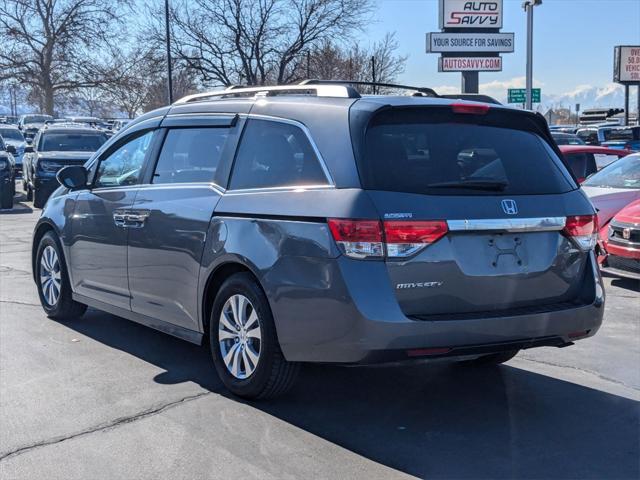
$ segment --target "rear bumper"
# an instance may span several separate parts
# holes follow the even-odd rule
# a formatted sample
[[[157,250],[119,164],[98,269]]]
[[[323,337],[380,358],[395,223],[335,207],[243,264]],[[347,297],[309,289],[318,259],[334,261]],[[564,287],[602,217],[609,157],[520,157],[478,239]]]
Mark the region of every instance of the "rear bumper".
[[[344,257],[335,260],[345,285],[339,298],[333,291],[331,297],[300,299],[300,292],[292,298],[297,303],[280,301],[272,302],[279,339],[285,358],[291,361],[364,364],[415,359],[420,353],[414,350],[443,349],[423,355],[427,357],[462,356],[541,346],[565,346],[578,339],[594,335],[602,323],[605,296],[595,258],[592,253],[590,274],[593,278],[591,301],[582,306],[538,313],[509,316],[450,320],[414,320],[403,314],[393,293],[384,264],[380,263],[379,268],[370,262],[345,261]],[[335,283],[331,289],[339,288]]]

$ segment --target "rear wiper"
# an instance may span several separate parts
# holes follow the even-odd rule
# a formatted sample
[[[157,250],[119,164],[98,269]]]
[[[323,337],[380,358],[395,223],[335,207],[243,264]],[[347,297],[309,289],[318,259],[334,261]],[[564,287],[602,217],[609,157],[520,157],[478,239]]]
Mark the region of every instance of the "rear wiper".
[[[468,179],[470,180],[453,181],[439,182],[427,184],[427,188],[461,188],[465,189],[488,190],[502,191],[509,185],[508,182],[502,181],[478,180]]]

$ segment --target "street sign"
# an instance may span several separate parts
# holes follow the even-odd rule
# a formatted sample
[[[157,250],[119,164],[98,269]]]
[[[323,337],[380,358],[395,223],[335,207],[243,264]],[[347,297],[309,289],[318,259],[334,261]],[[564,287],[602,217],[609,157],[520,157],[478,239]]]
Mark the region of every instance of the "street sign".
[[[440,0],[439,11],[439,29],[446,29],[452,28],[461,29],[502,29],[503,5],[503,0],[485,0],[479,1],[457,0]]]
[[[522,88],[520,89],[508,89],[508,103],[526,103],[526,89]],[[532,88],[532,103],[541,103],[541,88]]]
[[[453,52],[510,53],[514,51],[514,33],[470,33],[433,32],[427,33],[426,42],[426,53]]]
[[[640,46],[616,46],[614,49],[614,82],[630,85],[640,85]]]
[[[487,71],[502,71],[502,57],[497,56],[493,57],[439,57],[438,70],[440,72]]]

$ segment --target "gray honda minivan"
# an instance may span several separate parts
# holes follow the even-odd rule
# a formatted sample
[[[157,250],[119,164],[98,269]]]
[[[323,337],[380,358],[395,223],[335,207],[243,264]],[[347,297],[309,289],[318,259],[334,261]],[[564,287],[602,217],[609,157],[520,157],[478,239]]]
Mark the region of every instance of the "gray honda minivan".
[[[544,346],[563,347],[595,334],[602,322],[605,296],[594,255],[597,227],[594,209],[568,170],[542,115],[497,105],[440,97],[430,89],[416,89],[412,96],[392,95],[361,96],[351,83],[317,82],[294,86],[237,88],[191,96],[138,118],[117,133],[83,166],[66,167],[56,174],[62,186],[50,197],[33,234],[33,272],[44,311],[53,319],[80,317],[88,306],[135,321],[195,343],[209,342],[216,370],[229,391],[246,398],[268,398],[287,391],[303,363],[365,364],[447,358],[493,366],[511,359],[521,349]]]

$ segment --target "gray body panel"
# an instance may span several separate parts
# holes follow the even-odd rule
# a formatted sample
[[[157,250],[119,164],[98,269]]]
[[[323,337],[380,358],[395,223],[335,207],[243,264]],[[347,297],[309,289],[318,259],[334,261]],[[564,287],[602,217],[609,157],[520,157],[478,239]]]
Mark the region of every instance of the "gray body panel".
[[[364,124],[377,111],[404,105],[447,105],[449,100],[385,97],[368,99],[292,98],[283,96],[265,100],[241,99],[185,104],[152,112],[124,127],[87,163],[93,173],[96,157],[135,130],[209,121],[206,116],[238,114],[236,128],[241,132],[246,118],[282,118],[305,127],[330,174],[330,186],[271,188],[237,191],[226,190],[236,147],[221,159],[215,184],[150,185],[151,164],[141,185],[105,191],[55,192],[36,229],[49,226],[60,235],[77,300],[194,342],[200,341],[207,329],[207,289],[211,278],[224,267],[234,263],[252,272],[265,293],[272,310],[279,341],[286,359],[293,361],[359,363],[374,361],[378,353],[419,348],[494,345],[520,341],[523,346],[551,336],[566,345],[573,331],[594,335],[602,322],[604,294],[593,252],[581,252],[558,231],[517,234],[524,239],[521,265],[514,254],[507,254],[493,267],[486,261],[496,252],[488,248],[489,240],[502,244],[515,241],[516,234],[504,232],[454,232],[406,260],[356,260],[342,255],[328,227],[326,218],[380,219],[389,213],[409,212],[413,219],[481,220],[504,219],[499,195],[463,196],[433,196],[362,190],[355,159],[359,153],[352,125]],[[518,218],[561,217],[592,214],[593,209],[583,193],[577,189],[563,194],[518,197]],[[117,207],[148,215],[140,228],[117,228],[111,215]],[[398,289],[396,284],[441,281],[443,285],[432,289]],[[546,304],[566,304],[537,311],[516,310],[542,300]],[[523,112],[549,137],[545,124],[537,116]]]

